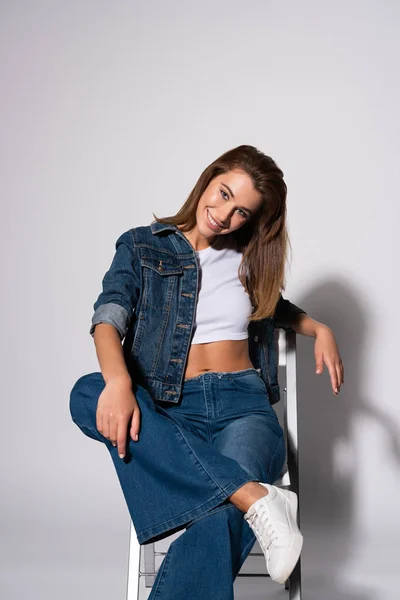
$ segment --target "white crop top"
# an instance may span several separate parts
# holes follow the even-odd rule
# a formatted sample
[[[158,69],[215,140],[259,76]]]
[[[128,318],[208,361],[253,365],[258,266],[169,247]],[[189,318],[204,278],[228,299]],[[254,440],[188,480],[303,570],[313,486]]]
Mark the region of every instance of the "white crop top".
[[[248,320],[252,311],[252,305],[249,297],[238,277],[238,270],[242,257],[242,253],[232,248],[215,249],[212,245],[203,250],[195,251],[199,269],[199,288],[194,327],[194,333],[191,344],[196,344],[224,340],[238,340],[248,338]]]

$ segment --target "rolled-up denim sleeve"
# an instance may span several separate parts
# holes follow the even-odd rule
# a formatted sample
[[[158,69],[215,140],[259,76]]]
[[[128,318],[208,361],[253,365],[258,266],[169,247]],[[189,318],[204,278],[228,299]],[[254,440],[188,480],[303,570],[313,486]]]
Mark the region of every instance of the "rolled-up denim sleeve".
[[[295,321],[297,316],[302,313],[307,315],[306,311],[292,303],[288,299],[283,298],[281,294],[275,309],[274,317],[275,323],[275,327],[284,329],[285,330],[292,330],[292,325]]]
[[[93,306],[94,312],[90,329],[90,335],[94,336],[95,326],[100,323],[107,323],[112,325],[118,330],[121,340],[124,338],[136,306],[140,291],[140,260],[134,242],[132,231],[129,230],[120,235],[115,244],[115,253],[110,267],[103,277],[102,284],[102,290]]]

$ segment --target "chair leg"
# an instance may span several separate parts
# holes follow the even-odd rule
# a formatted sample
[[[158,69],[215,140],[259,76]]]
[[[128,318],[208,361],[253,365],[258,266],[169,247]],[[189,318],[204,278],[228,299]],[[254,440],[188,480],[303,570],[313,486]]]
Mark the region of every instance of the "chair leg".
[[[294,569],[289,577],[289,600],[301,600],[301,557],[300,557]],[[286,588],[286,583],[285,586]]]
[[[141,546],[141,549],[144,553],[144,562],[145,584],[146,588],[152,587],[155,581],[155,546],[154,542]],[[147,574],[152,573],[154,574]]]
[[[298,432],[298,414],[297,391],[297,344],[296,333],[293,331],[285,331],[286,361],[286,391],[284,399],[285,405],[285,422],[284,424],[287,443],[287,461],[290,480],[290,489],[297,494],[298,499],[297,523],[300,528],[300,508],[299,485],[299,455]],[[289,600],[301,600],[301,556],[294,569],[285,584],[285,588],[289,590]]]
[[[128,568],[127,593],[126,600],[139,600],[140,591],[139,586],[140,579],[139,575],[140,569],[140,557],[141,547],[138,542],[132,521],[131,521],[129,547]]]

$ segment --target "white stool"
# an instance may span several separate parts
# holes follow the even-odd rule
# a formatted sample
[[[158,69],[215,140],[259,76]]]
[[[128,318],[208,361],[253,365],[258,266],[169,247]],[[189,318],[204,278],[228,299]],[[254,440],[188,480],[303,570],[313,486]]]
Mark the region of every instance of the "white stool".
[[[296,333],[292,330],[276,329],[279,360],[279,367],[284,367],[286,386],[282,389],[283,415],[283,426],[286,442],[287,462],[280,476],[273,484],[279,487],[289,489],[297,493],[299,499],[297,521],[300,528],[299,464],[298,459],[298,437],[296,362]],[[168,549],[170,543],[185,531],[184,529],[158,542],[142,545],[138,543],[134,527],[131,520],[130,531],[127,588],[127,600],[145,600],[148,595],[140,586],[143,577],[145,588],[151,588],[154,583],[158,569]],[[237,577],[269,577],[265,563],[264,555],[257,540],[255,544],[238,574]],[[289,600],[301,600],[301,556],[296,566],[286,583],[285,587],[289,592]],[[156,545],[163,545],[167,547],[156,550]]]

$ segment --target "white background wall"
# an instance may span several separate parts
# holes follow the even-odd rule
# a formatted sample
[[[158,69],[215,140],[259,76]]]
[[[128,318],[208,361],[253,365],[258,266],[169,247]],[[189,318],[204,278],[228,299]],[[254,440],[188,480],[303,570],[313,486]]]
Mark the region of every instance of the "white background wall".
[[[306,599],[368,600],[379,595],[387,600],[398,598],[400,415],[398,385],[399,284],[397,276],[399,196],[399,4],[394,1],[279,2],[275,1],[132,2],[20,0],[0,3],[1,142],[2,360],[1,511],[1,596],[4,600],[66,598],[124,599],[129,527],[128,513],[107,448],[85,437],[69,419],[69,391],[79,375],[99,369],[89,329],[93,303],[99,293],[101,279],[113,256],[115,239],[126,229],[177,212],[204,167],[226,150],[242,143],[255,145],[274,158],[283,169],[288,187],[289,228],[294,252],[285,296],[334,329],[345,366],[345,383],[338,398],[332,394],[327,373],[316,377],[312,339],[299,338],[300,431],[304,593]],[[236,581],[237,598],[262,598],[265,581]],[[267,581],[268,597],[283,597],[283,588]]]

